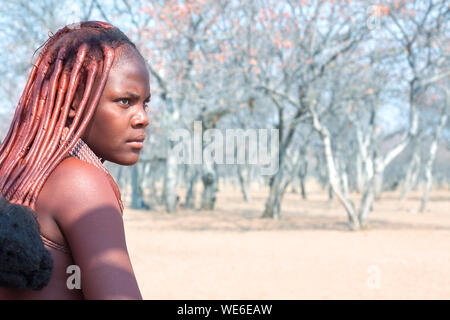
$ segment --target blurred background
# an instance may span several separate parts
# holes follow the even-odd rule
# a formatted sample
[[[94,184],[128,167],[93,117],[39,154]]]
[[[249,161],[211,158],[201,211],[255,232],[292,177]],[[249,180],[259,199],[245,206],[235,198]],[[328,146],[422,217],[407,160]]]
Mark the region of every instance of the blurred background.
[[[151,77],[151,93],[149,135],[139,163],[131,168],[106,163],[119,185],[127,208],[124,216],[129,249],[145,299],[281,299],[450,298],[450,102],[450,40],[450,2],[443,0],[396,0],[374,1],[345,0],[165,1],[87,0],[75,2],[62,0],[16,1],[2,0],[0,20],[0,142],[6,134],[18,100],[30,70],[33,53],[53,33],[65,25],[83,20],[102,20],[116,25],[133,40],[147,61]],[[193,130],[193,121],[201,121],[202,130],[242,129],[243,135],[254,129],[277,129],[279,134],[277,160],[279,167],[273,175],[263,175],[258,164],[178,164],[172,151],[176,142],[168,138],[177,129]]]

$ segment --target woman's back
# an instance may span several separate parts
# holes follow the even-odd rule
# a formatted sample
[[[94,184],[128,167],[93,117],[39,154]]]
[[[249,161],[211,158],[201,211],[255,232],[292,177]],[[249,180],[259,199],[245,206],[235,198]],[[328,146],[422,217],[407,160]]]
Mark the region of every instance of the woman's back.
[[[67,280],[70,274],[66,273],[68,266],[75,265],[66,240],[55,219],[55,211],[58,206],[58,198],[54,196],[58,191],[56,188],[62,184],[59,180],[64,179],[65,172],[70,169],[73,161],[67,158],[55,169],[44,184],[36,203],[36,215],[40,228],[41,235],[46,249],[50,252],[53,262],[53,269],[52,276],[48,285],[41,290],[36,291],[25,289],[10,289],[0,288],[0,299],[83,299],[82,291],[75,289],[70,290],[67,286]]]

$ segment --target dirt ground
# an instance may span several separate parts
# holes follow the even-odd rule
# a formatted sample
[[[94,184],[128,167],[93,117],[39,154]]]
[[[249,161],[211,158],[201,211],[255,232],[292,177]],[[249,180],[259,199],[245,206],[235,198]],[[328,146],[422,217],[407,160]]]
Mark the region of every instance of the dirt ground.
[[[428,299],[450,299],[450,190],[432,191],[427,211],[423,213],[416,212],[420,203],[421,191],[412,192],[406,201],[400,202],[398,193],[385,193],[369,216],[369,229],[352,233],[348,228],[346,214],[336,200],[332,203],[328,202],[327,195],[318,190],[311,191],[308,195],[308,200],[302,200],[298,194],[287,192],[282,207],[282,217],[278,220],[260,219],[268,190],[255,190],[251,192],[251,203],[245,203],[238,188],[220,188],[215,212],[180,209],[177,214],[168,214],[161,211],[136,211],[127,209],[124,216],[128,247],[135,271],[144,299]]]

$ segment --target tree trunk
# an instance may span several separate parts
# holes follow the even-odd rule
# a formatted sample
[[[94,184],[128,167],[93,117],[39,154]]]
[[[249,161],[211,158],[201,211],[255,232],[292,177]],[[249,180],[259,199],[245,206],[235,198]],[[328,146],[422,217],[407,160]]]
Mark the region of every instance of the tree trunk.
[[[414,139],[413,143],[414,143],[411,160],[409,162],[403,186],[401,195],[400,200],[404,200],[414,184],[414,178],[417,174],[420,169],[420,157],[419,153],[420,149],[419,147],[420,145],[418,139]]]
[[[204,171],[202,177],[203,187],[201,209],[204,210],[214,210],[216,199],[216,195],[218,188],[218,179],[217,174],[214,169],[214,167],[205,166]]]
[[[178,169],[177,158],[175,154],[171,151],[173,146],[173,142],[169,140],[168,142],[169,146],[167,154],[165,170],[164,184],[163,189],[163,200],[165,208],[168,213],[172,213],[176,211],[177,198],[176,189],[176,185]]]
[[[149,205],[150,209],[151,209],[158,206],[162,204],[161,197],[159,197],[157,188],[156,187],[157,176],[156,175],[158,166],[157,162],[152,165],[153,174],[152,172],[152,174],[148,176],[149,182],[150,195],[149,196]]]
[[[249,166],[247,172],[247,177],[245,181],[247,188],[248,191],[251,188],[251,184],[254,178],[254,173],[255,167],[253,166]]]
[[[123,170],[124,170],[123,166],[119,166],[118,170],[117,171],[116,177],[116,181],[118,185],[120,190],[122,191],[123,187],[122,179],[123,175]]]
[[[195,167],[192,175],[189,180],[189,184],[187,194],[186,192],[186,196],[185,205],[184,203],[185,208],[195,209],[196,189],[196,184],[199,174],[198,170]]]
[[[303,176],[299,176],[300,181],[301,193],[302,199],[306,200],[307,198],[307,196],[305,184],[305,177]]]
[[[271,177],[270,182],[270,193],[265,205],[265,209],[262,216],[264,218],[280,219],[280,213],[281,191],[281,179],[282,171],[280,168],[275,175]]]
[[[363,166],[363,163],[361,155],[358,151],[357,153],[356,160],[356,188],[359,193],[363,192],[364,186]]]
[[[343,159],[341,159],[337,162],[339,163],[340,179],[342,188],[342,190],[344,197],[349,198],[349,193],[348,178],[347,169]]]
[[[374,200],[379,200],[382,192],[383,186],[384,174],[385,166],[382,158],[375,158],[374,163],[373,183],[374,193]]]
[[[441,114],[440,121],[433,136],[433,140],[430,147],[429,156],[428,160],[425,167],[425,188],[420,208],[420,212],[424,212],[427,202],[428,202],[429,192],[431,188],[433,178],[432,173],[433,165],[435,158],[437,150],[439,140],[441,136],[443,128],[446,125],[450,108],[447,104],[443,109]],[[447,94],[449,93],[447,89]],[[447,101],[448,104],[448,98]]]
[[[138,163],[131,168],[131,182],[132,186],[131,203],[131,208],[134,209],[148,209],[148,205],[144,202],[143,198],[143,194],[141,184],[141,179],[139,177]]]
[[[375,165],[374,184],[375,200],[379,200],[382,190],[383,186],[384,170],[406,147],[410,143],[411,139],[416,137],[418,132],[419,121],[417,112],[417,108],[415,102],[416,95],[415,91],[415,79],[410,82],[409,106],[410,104],[409,121],[410,125],[409,130],[403,137],[400,142],[382,157],[375,156],[374,159]]]
[[[373,180],[371,179],[368,183],[365,191],[364,191],[362,199],[360,205],[358,215],[359,225],[360,223],[361,228],[363,228],[367,227],[367,221],[368,213],[373,210],[372,209],[374,198],[374,191]]]
[[[291,185],[291,193],[296,194],[298,193],[298,187],[299,181],[298,181],[299,179],[295,177],[294,177],[292,182]]]
[[[307,199],[307,195],[306,191],[305,182],[307,174],[308,168],[308,163],[304,157],[301,159],[302,163],[302,164],[298,173],[299,182],[300,182],[301,193],[302,199],[306,200]]]
[[[244,199],[245,202],[250,202],[250,200],[248,192],[248,183],[245,181],[242,170],[242,166],[238,164],[237,165],[236,164],[237,168],[239,182]],[[248,178],[248,173],[247,176]]]
[[[358,218],[356,214],[354,206],[352,202],[349,198],[345,196],[340,183],[339,175],[336,169],[331,145],[331,141],[330,134],[326,127],[322,126],[317,115],[314,110],[310,107],[310,111],[313,117],[313,124],[321,139],[323,147],[328,170],[330,184],[334,192],[345,209],[347,213],[350,228],[353,230],[357,230],[360,228]]]

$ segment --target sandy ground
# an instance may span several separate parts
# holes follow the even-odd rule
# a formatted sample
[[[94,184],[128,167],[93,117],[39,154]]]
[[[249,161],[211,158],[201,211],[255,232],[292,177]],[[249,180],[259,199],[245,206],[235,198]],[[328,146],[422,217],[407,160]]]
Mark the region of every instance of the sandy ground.
[[[354,232],[348,230],[346,214],[337,202],[329,203],[326,195],[318,191],[310,192],[308,201],[302,200],[298,194],[287,193],[282,208],[282,218],[278,220],[260,219],[267,194],[266,190],[251,192],[251,203],[245,203],[238,188],[222,188],[219,195],[215,212],[187,210],[179,210],[177,214],[167,214],[160,211],[136,211],[127,209],[124,216],[128,247],[135,271],[144,299],[450,299],[450,190],[432,192],[427,212],[417,213],[420,201],[420,192],[412,192],[407,201],[399,202],[397,193],[385,193],[369,217],[370,229]]]

